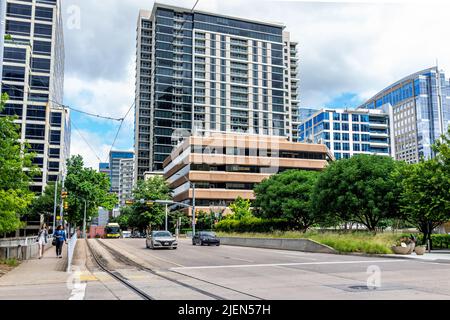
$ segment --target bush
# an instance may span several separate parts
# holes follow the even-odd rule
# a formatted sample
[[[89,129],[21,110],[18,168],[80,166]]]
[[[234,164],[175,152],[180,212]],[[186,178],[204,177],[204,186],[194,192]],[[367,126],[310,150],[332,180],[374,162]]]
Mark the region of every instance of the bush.
[[[19,263],[16,259],[9,259],[5,260],[0,260],[0,264],[2,264],[6,265],[10,267],[16,267],[20,264]]]
[[[290,225],[289,221],[281,219],[264,219],[253,217],[249,217],[242,220],[223,220],[215,226],[215,230],[221,232],[258,232],[256,233],[265,232],[282,231],[286,231],[290,229],[289,225]]]
[[[450,235],[446,234],[432,234],[431,237],[432,245],[433,249],[448,249],[450,245]],[[427,245],[426,244],[423,239],[423,235],[419,235],[421,236],[418,236],[418,244],[425,245]]]

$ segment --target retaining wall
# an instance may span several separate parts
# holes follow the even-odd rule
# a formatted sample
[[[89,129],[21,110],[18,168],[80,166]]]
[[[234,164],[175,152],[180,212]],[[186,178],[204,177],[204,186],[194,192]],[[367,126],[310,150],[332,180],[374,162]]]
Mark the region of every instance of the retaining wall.
[[[31,244],[7,247],[0,247],[0,259],[8,259],[27,260],[37,258],[39,254],[39,247],[38,243]],[[45,249],[45,251],[52,247],[52,239],[50,239]]]
[[[256,238],[244,238],[224,237],[220,237],[221,244],[225,245],[234,246],[250,247],[272,249],[286,250],[306,252],[317,253],[322,253],[335,254],[338,252],[336,250],[330,247],[308,239],[278,239]]]

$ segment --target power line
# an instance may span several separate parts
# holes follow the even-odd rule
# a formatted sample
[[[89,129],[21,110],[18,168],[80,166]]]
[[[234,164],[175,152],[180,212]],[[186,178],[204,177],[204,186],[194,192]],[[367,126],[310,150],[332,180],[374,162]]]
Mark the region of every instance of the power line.
[[[84,136],[82,135],[80,130],[78,128],[73,121],[73,119],[70,119],[71,124],[72,124],[76,131],[79,135],[84,141],[94,154],[99,161],[100,162],[102,162],[100,158],[94,149]]]
[[[110,149],[110,153],[111,153],[116,143],[121,130],[126,119],[131,111],[135,105],[135,101],[128,110],[121,122]]]

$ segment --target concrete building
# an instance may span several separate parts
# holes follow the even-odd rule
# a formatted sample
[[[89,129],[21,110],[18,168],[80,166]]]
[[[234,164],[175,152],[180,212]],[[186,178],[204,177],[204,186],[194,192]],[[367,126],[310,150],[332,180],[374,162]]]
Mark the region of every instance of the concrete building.
[[[255,200],[253,190],[254,186],[274,174],[292,169],[317,170],[323,170],[333,157],[325,145],[297,143],[289,142],[287,138],[252,135],[216,134],[209,137],[195,136],[190,137],[180,144],[164,162],[164,175],[173,190],[174,201],[192,205],[193,193],[193,183],[195,183],[196,210],[210,211],[218,207],[228,206],[240,196],[246,199]]]
[[[126,200],[131,200],[134,184],[134,159],[120,159],[119,182],[119,192],[118,194],[120,205],[124,207]]]
[[[100,163],[99,166],[99,172],[102,173],[106,174],[109,178],[111,174],[110,165],[109,163]]]
[[[110,166],[111,188],[111,192],[116,193],[118,196],[120,189],[120,178],[121,160],[134,160],[134,152],[126,151],[111,151],[110,154],[110,160],[109,164]]]
[[[393,113],[391,105],[384,105],[382,109],[374,110],[362,109],[354,110],[332,109],[323,109],[318,111],[303,122],[299,127],[299,142],[310,143],[318,143],[325,144],[331,151],[336,159],[349,158],[358,154],[374,154],[395,157],[395,145],[393,137],[393,124],[391,120]]]
[[[450,123],[450,87],[448,79],[446,79],[443,71],[440,71],[438,67],[433,67],[410,75],[391,85],[363,104],[360,108],[371,109],[378,109],[389,102],[393,107],[394,136],[396,149],[395,156],[397,160],[402,160],[412,163],[418,163],[422,157],[428,159],[435,156],[431,146],[447,131]]]
[[[164,161],[181,139],[192,134],[227,133],[242,133],[286,137],[291,141],[297,133],[298,120],[296,116],[298,107],[297,44],[291,40],[283,24],[263,22],[186,9],[156,3],[152,11],[140,10],[137,26],[137,62],[135,126],[136,176],[141,180],[145,172],[162,171]]]
[[[0,115],[18,116],[16,122],[21,126],[21,142],[28,142],[36,156],[33,163],[41,169],[41,174],[33,178],[31,190],[37,193],[41,193],[49,182],[55,182],[59,174],[65,174],[66,161],[70,152],[70,129],[69,112],[60,106],[63,101],[64,67],[64,51],[61,0],[47,1],[22,1],[2,0],[0,6],[2,60],[0,64],[2,69],[1,92],[10,95],[4,111]],[[9,39],[4,39],[3,32]]]

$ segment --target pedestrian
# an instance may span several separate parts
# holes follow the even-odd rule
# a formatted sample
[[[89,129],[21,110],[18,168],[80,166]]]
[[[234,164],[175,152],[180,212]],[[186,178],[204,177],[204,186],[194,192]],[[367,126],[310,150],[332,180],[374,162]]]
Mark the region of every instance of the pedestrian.
[[[45,247],[48,242],[48,229],[46,224],[43,224],[38,234],[37,243],[38,241],[39,249],[39,259],[43,259],[42,258],[44,254]]]
[[[64,230],[63,226],[59,225],[54,235],[56,242],[56,252],[57,258],[62,258],[62,250],[64,243],[68,244],[67,243],[66,231]]]

